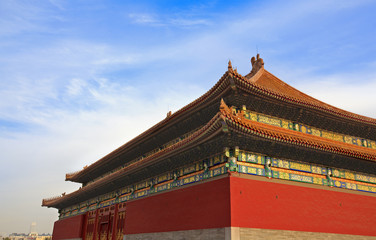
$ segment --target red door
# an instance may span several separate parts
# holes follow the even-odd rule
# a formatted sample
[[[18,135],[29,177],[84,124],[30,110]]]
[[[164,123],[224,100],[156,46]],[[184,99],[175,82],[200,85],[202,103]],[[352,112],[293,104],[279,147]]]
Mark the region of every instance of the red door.
[[[122,240],[125,230],[125,222],[126,204],[124,203],[119,203],[118,206],[118,210],[116,218],[115,235],[116,236],[115,240]]]
[[[93,239],[94,232],[95,228],[96,212],[95,210],[87,213],[86,223],[85,236],[85,240],[93,240]]]
[[[107,240],[109,227],[109,207],[104,208],[99,210],[98,224],[98,228],[97,235],[99,240]]]

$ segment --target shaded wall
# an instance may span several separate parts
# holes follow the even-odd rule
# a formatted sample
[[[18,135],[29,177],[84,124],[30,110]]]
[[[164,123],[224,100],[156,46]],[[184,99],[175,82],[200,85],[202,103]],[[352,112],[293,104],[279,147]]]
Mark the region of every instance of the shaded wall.
[[[214,228],[222,228],[230,225],[230,208],[229,179],[228,177],[210,181],[184,188],[152,196],[127,203],[125,230],[125,234],[160,232],[186,230]]]
[[[85,215],[77,215],[79,216],[75,216],[60,220],[59,220],[54,223],[54,227],[53,231],[52,240],[69,239],[75,239],[82,238],[83,229],[83,225],[85,217]]]

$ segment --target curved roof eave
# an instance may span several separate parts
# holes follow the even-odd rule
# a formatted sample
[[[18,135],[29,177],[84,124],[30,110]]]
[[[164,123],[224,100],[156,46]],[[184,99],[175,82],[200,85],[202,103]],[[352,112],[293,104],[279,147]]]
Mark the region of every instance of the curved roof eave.
[[[91,190],[102,186],[103,185],[127,174],[130,172],[135,171],[148,166],[154,163],[167,158],[177,152],[180,152],[198,145],[204,141],[210,139],[218,134],[222,131],[222,124],[219,122],[223,121],[223,116],[219,112],[203,127],[198,130],[190,136],[183,140],[175,144],[128,166],[109,175],[87,186],[81,188],[73,192],[60,197],[54,198],[50,200],[46,199],[42,201],[42,206],[53,207],[57,207],[65,201],[70,201],[68,200],[73,199],[79,195]]]
[[[234,114],[228,106],[221,99],[220,111],[203,127],[198,130],[189,137],[171,146],[128,166],[101,179],[96,182],[64,196],[47,201],[43,200],[42,206],[55,207],[61,205],[64,201],[68,201],[87,191],[103,186],[112,181],[138,169],[140,169],[156,162],[167,158],[172,155],[197,145],[213,137],[222,131],[222,126],[225,122],[233,131],[248,134],[255,135],[262,138],[285,143],[330,153],[347,156],[361,160],[370,161],[376,163],[376,150],[366,148],[346,143],[339,142],[334,140],[328,139],[299,132],[245,119],[242,112]]]
[[[79,171],[72,173],[66,175],[66,181],[70,181],[82,183],[80,180],[80,176],[90,172],[91,169],[98,167],[105,163],[108,160],[112,159],[133,146],[134,146],[145,140],[152,134],[154,134],[174,123],[176,119],[177,119],[191,112],[204,105],[213,98],[214,100],[220,97],[220,94],[224,92],[229,86],[229,81],[226,81],[229,76],[233,76],[231,71],[226,71],[217,83],[208,91],[200,97],[195,100],[174,113],[171,116],[167,117],[147,130],[128,142],[118,148],[92,164]]]
[[[263,123],[245,119],[243,114],[241,113],[235,115],[229,110],[222,112],[228,122],[235,126],[238,131],[256,135],[276,141],[287,143],[317,150],[324,151],[341,155],[344,155],[359,159],[375,162],[376,164],[376,150],[351,144],[337,141],[295,131]]]

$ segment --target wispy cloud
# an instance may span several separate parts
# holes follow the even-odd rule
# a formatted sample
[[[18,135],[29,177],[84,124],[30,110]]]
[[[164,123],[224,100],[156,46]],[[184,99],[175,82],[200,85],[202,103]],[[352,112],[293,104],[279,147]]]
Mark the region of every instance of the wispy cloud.
[[[169,22],[170,24],[180,26],[187,26],[204,25],[211,25],[211,22],[209,20],[205,19],[182,19],[176,18],[178,19],[170,19]]]
[[[159,20],[154,16],[153,15],[144,13],[140,14],[133,13],[128,15],[129,17],[133,22],[133,23],[142,24],[161,24]]]
[[[376,99],[374,92],[376,88],[376,72],[372,75],[359,73],[361,74],[345,74],[329,75],[322,77],[316,77],[308,79],[303,82],[296,82],[296,87],[299,88],[306,93],[322,101],[351,112],[371,117],[376,118],[376,107],[373,103]],[[359,78],[360,79],[365,82],[359,85]]]
[[[5,0],[0,2],[0,36],[6,38],[20,34],[31,34],[47,32],[56,32],[56,28],[52,24],[59,22],[62,20],[61,16],[57,10],[47,7],[51,4],[47,3],[35,2],[32,3],[27,1],[17,1]],[[57,0],[55,6],[57,6]]]
[[[155,27],[185,27],[200,26],[211,25],[211,21],[209,19],[199,18],[189,18],[179,17],[173,18],[170,16],[166,17],[160,16],[154,15],[156,14],[138,13],[133,13],[128,15],[128,16],[132,21],[132,23],[136,24],[147,25]]]

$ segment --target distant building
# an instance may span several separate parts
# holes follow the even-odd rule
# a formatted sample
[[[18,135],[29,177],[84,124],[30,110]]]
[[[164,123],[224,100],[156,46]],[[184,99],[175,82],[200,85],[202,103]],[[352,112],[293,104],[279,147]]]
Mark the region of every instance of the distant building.
[[[32,222],[30,228],[30,230],[28,236],[31,238],[35,238],[39,235],[38,234],[36,230],[36,222]]]
[[[2,232],[1,234],[0,232],[0,240],[8,239],[8,234]]]
[[[244,76],[238,73],[229,62],[228,69],[219,80],[208,92],[173,114],[168,113],[166,118],[124,145],[80,171],[66,175],[66,180],[82,183],[82,187],[76,191],[58,197],[43,200],[42,206],[53,207],[59,210],[59,220],[54,223],[53,239],[114,240],[179,239],[212,239],[225,240],[282,238],[287,239],[369,239],[365,236],[376,236],[376,119],[352,113],[329,105],[299,91],[276,77],[265,69],[263,59],[252,57],[252,71]]]
[[[28,240],[28,236],[29,238],[28,234],[22,233],[13,233],[9,235],[10,240]]]
[[[10,240],[48,240],[52,238],[52,236],[51,234],[37,235],[39,234],[34,235],[36,234],[31,235],[27,234],[20,233],[22,234],[15,233],[11,233],[13,234],[9,235]]]
[[[49,240],[53,237],[52,236],[51,234],[41,234],[39,235],[36,229],[36,225],[38,225],[34,222],[32,222],[30,227],[30,231],[28,234],[22,233],[13,233],[9,235],[10,240]]]

